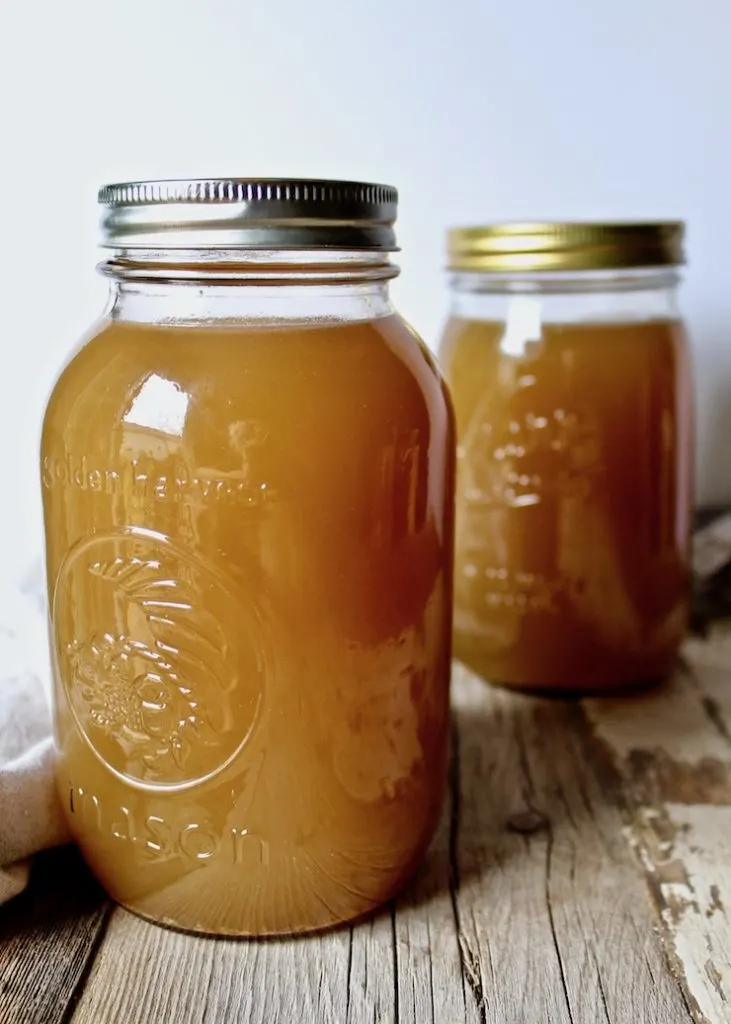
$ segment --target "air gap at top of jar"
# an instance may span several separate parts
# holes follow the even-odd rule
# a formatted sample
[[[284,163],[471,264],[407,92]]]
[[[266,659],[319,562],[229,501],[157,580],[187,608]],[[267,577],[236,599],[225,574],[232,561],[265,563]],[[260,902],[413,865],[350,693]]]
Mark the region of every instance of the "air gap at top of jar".
[[[455,651],[464,662],[490,680],[518,686],[582,691],[623,687],[663,677],[672,666],[688,619],[692,420],[690,367],[685,333],[676,305],[677,266],[682,262],[682,224],[513,224],[455,230],[449,235],[452,307],[441,346],[441,357],[454,400],[458,431],[457,531],[455,581]]]
[[[68,821],[86,859],[112,896],[145,917],[186,929],[220,934],[259,935],[312,930],[356,917],[390,897],[412,873],[430,839],[439,813],[447,763],[452,579],[453,427],[445,388],[425,347],[390,305],[396,193],[390,187],[342,182],[223,180],[112,185],[100,193],[110,295],[107,309],[63,371],[50,398],[43,431],[42,470],[53,652],[59,790]]]

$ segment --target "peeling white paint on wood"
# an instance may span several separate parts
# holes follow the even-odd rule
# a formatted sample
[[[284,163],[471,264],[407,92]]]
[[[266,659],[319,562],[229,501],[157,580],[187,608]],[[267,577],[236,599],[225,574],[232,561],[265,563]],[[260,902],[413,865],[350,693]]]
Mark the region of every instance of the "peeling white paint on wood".
[[[630,820],[624,832],[646,874],[647,884],[659,914],[670,967],[681,982],[695,1021],[701,1024],[731,1024],[731,628],[716,629],[707,641],[691,640],[685,646],[685,663],[668,688],[625,701],[585,701],[585,705],[596,735],[608,746],[622,775]]]
[[[709,524],[695,533],[693,539],[692,551],[693,569],[697,578],[706,579],[728,563],[731,546],[731,513],[715,519]]]
[[[686,982],[702,1020],[731,1024],[731,807],[668,805],[667,810],[668,823],[674,834],[674,840],[668,845],[666,861],[657,864],[662,905],[661,913],[667,930],[668,940],[684,973]]]
[[[607,744],[622,762],[636,751],[654,752],[659,750],[673,760],[692,766],[710,760],[731,764],[731,744],[710,722],[708,712],[694,678],[693,661],[688,668],[679,668],[671,680],[658,689],[618,699],[587,698],[583,703],[597,736]],[[731,651],[728,662],[731,667]],[[731,676],[727,677],[731,686]]]

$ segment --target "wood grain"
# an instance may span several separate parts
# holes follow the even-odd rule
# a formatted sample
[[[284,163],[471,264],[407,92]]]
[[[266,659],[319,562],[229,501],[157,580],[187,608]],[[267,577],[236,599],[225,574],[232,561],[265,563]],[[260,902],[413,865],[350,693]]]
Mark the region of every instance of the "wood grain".
[[[0,909],[0,1023],[5,1024],[62,1024],[67,1018],[104,930],[109,907],[100,890],[74,850],[65,848],[38,856],[34,865],[29,889]]]
[[[597,758],[581,707],[576,703],[536,699],[487,688],[461,670],[456,681],[462,803],[457,853],[460,884],[457,902],[466,964],[475,998],[486,1021],[507,1024],[531,1021],[673,1024],[690,1019],[682,994],[668,970],[642,877],[623,838],[622,799],[617,780]]]
[[[106,937],[73,1020],[98,1023],[110,1021],[136,1024],[224,1022],[276,1022],[321,1021],[325,1024],[347,1021],[350,930],[300,940],[256,942],[242,942],[192,937],[164,930],[117,909],[112,919]]]

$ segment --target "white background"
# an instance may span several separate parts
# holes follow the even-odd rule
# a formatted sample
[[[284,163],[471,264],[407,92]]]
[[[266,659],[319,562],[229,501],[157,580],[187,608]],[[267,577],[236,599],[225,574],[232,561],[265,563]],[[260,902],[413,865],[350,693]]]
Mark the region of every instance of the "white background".
[[[682,300],[694,335],[700,408],[701,498],[731,501],[731,3],[727,0],[352,0],[95,0],[7,0],[0,10],[0,193],[3,371],[0,377],[0,522],[3,563],[16,575],[40,547],[40,500],[36,480],[37,442],[43,403],[59,364],[103,304],[104,284],[95,276],[96,186],[106,180],[191,175],[308,175],[382,180],[399,186],[402,278],[395,287],[399,307],[434,346],[447,301],[441,272],[443,229],[451,223],[515,218],[687,217],[690,261]]]

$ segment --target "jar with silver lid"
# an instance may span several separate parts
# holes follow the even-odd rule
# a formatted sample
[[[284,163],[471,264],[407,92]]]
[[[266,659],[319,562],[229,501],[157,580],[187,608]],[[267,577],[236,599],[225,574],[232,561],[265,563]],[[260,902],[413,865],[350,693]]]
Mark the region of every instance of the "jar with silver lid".
[[[453,425],[445,388],[426,348],[390,305],[397,192],[386,186],[324,181],[215,179],[113,185],[102,189],[104,263],[111,290],[107,309],[59,377],[44,417],[42,463],[60,792],[71,829],[87,861],[113,897],[142,916],[187,930],[234,935],[284,934],[321,928],[354,918],[389,898],[414,871],[437,822],[447,767],[452,565]]]

